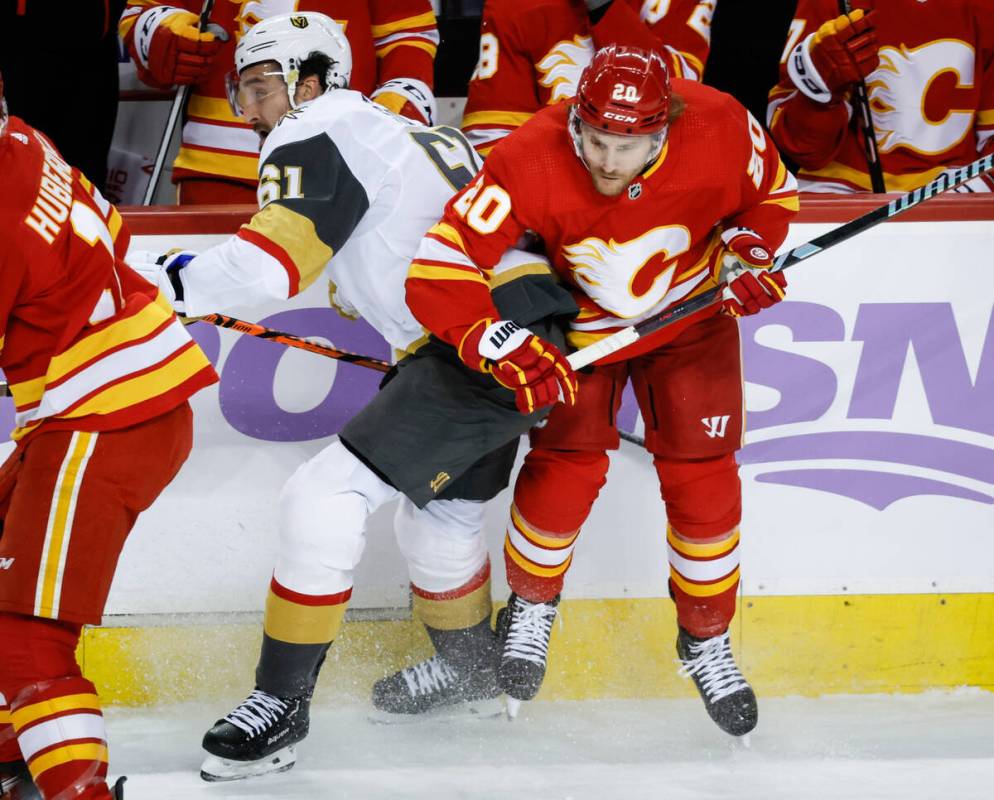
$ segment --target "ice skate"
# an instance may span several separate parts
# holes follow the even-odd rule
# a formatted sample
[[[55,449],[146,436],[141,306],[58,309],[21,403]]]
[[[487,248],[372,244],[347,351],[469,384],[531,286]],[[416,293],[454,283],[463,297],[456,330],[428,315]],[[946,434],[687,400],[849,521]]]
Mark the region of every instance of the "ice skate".
[[[202,746],[209,754],[201,767],[201,777],[206,781],[228,781],[289,770],[296,762],[295,745],[307,736],[309,724],[309,696],[280,698],[257,689],[224,719],[219,720],[205,735]]]
[[[692,677],[710,717],[722,730],[734,736],[743,736],[754,729],[758,720],[758,711],[756,697],[750,685],[738,669],[731,651],[728,632],[709,638],[694,637],[681,627],[677,639],[677,652],[682,665],[678,673],[684,677]]]
[[[35,785],[24,761],[0,763],[0,799],[5,800],[41,800],[41,795]]]
[[[503,710],[499,700],[501,690],[496,683],[496,666],[474,670],[461,669],[438,655],[404,669],[377,682],[373,689],[373,703],[378,713],[373,716],[374,721],[389,723],[412,721],[417,717],[430,718],[466,716],[480,718],[498,716]]]
[[[552,624],[556,617],[559,596],[546,603],[532,603],[512,593],[507,606],[499,612],[497,622],[497,634],[504,645],[498,670],[498,683],[510,698],[521,701],[531,700],[538,692],[542,684],[546,670],[547,654]]]
[[[401,670],[375,683],[371,700],[377,711],[372,717],[375,721],[393,723],[425,717],[433,718],[466,716],[482,718],[501,715],[503,708],[498,698],[502,691],[497,683],[498,641],[489,624],[489,619],[469,628],[446,631],[425,626],[437,652],[432,658]]]

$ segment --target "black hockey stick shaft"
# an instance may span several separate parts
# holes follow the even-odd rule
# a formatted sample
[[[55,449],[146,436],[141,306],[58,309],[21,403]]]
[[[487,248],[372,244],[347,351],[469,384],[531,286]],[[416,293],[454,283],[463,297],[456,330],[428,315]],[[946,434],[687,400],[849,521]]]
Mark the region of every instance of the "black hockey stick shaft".
[[[151,205],[161,174],[168,151],[179,119],[183,112],[190,89],[190,85],[184,85],[179,87],[173,100],[156,155],[152,172],[142,202],[143,206]],[[215,0],[205,0],[201,11],[199,27],[201,31],[206,30]]]
[[[886,192],[882,167],[879,157],[878,147],[867,90],[864,81],[861,77],[854,85],[855,104],[858,110],[860,126],[862,130],[864,147],[871,184],[872,191],[879,194]],[[851,3],[847,0],[839,0],[840,13],[848,15],[851,11]]]
[[[929,183],[896,198],[851,221],[829,231],[774,258],[772,271],[781,271],[843,242],[879,224],[897,216],[925,201],[994,169],[994,155],[988,155],[960,168],[950,170]],[[597,342],[570,355],[568,359],[574,369],[580,369],[635,342],[639,339],[714,304],[721,296],[726,284],[722,283],[703,293],[632,326],[621,330]]]

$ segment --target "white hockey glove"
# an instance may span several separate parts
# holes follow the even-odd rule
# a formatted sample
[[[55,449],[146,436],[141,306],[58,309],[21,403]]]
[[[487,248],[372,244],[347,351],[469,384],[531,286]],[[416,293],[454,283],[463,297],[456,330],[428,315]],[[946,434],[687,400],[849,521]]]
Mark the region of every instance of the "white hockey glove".
[[[128,253],[127,262],[132,269],[161,290],[179,316],[185,316],[185,290],[180,275],[181,271],[198,253],[175,248],[163,254],[147,251],[132,251]]]

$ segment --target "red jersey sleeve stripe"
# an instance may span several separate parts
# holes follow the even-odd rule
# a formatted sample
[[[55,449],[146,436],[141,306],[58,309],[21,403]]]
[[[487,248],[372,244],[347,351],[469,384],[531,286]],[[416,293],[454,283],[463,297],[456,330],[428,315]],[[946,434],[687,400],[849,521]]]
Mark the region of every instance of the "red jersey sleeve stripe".
[[[300,276],[296,265],[285,249],[268,238],[244,225],[237,234],[238,237],[262,250],[278,261],[287,273],[289,281],[289,295],[294,296],[300,291]]]

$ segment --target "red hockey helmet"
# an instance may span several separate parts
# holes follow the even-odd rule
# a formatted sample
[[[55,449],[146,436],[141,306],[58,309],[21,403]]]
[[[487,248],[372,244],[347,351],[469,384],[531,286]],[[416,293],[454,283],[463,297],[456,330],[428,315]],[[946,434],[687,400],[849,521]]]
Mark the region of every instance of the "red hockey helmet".
[[[610,45],[599,50],[581,75],[574,104],[575,114],[583,122],[599,130],[622,135],[649,135],[663,133],[667,126],[671,91],[666,65],[658,53],[633,47]]]

